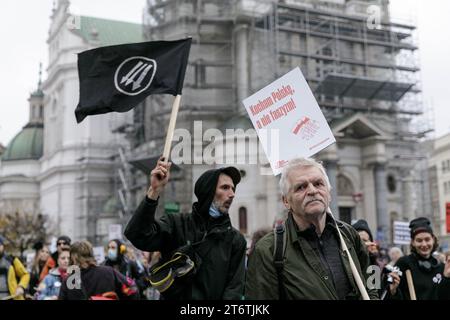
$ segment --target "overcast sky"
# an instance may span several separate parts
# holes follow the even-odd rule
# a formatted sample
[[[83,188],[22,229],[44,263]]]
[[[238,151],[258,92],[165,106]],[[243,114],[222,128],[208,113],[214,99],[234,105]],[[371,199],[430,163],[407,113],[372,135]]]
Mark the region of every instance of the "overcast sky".
[[[53,0],[0,0],[0,38],[2,42],[0,53],[1,66],[0,71],[0,143],[6,146],[28,121],[28,99],[30,92],[36,88],[38,77],[39,62],[43,63],[44,68],[43,79],[47,76],[45,72],[48,61],[47,37]],[[419,43],[422,73],[423,99],[426,105],[434,106],[436,137],[450,132],[450,105],[448,96],[450,92],[450,20],[448,16],[450,12],[450,0],[391,0],[392,10],[395,16],[415,16],[419,30]],[[72,0],[72,12],[86,15],[140,23],[142,19],[142,12],[146,0]]]

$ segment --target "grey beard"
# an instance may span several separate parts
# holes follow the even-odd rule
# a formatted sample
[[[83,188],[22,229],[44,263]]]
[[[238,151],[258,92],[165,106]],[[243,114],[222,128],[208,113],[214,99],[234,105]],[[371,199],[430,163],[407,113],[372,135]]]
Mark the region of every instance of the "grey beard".
[[[228,214],[228,209],[221,209],[219,204],[217,202],[213,201],[213,204],[222,215],[224,214]],[[224,210],[226,211],[223,211]]]

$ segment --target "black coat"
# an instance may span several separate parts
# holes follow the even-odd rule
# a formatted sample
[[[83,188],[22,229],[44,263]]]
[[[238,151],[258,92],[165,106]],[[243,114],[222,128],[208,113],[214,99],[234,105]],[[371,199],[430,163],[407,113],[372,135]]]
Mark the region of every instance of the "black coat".
[[[124,234],[135,247],[144,251],[160,251],[163,259],[170,257],[174,250],[185,245],[203,241],[195,247],[196,253],[200,256],[201,264],[190,287],[186,288],[184,294],[179,299],[219,300],[226,299],[242,299],[244,291],[245,271],[246,240],[237,230],[232,227],[229,216],[225,214],[217,218],[209,217],[208,210],[214,197],[220,170],[211,170],[202,175],[196,183],[195,192],[199,201],[194,203],[192,214],[166,214],[159,219],[155,219],[155,213],[158,202],[146,197],[141,203],[125,229]]]
[[[396,295],[390,298],[397,299],[410,300],[410,296],[406,276],[406,270],[411,270],[414,288],[417,300],[435,300],[446,299],[443,293],[448,290],[448,283],[450,280],[443,276],[444,264],[432,257],[425,259],[414,253],[412,254],[402,257],[397,261],[396,266],[398,266],[403,273],[401,279]],[[429,270],[426,269],[420,266],[420,263],[425,261],[430,262],[431,266]],[[450,295],[446,297],[448,299]]]
[[[127,278],[112,268],[107,266],[92,266],[86,269],[81,269],[81,289],[69,289],[69,285],[75,283],[74,278],[76,275],[75,273],[70,275],[63,281],[59,295],[59,300],[85,300],[89,299],[93,296],[97,296],[109,292],[115,292],[120,300],[125,299],[139,299],[139,293],[135,284],[131,279]]]
[[[201,259],[201,265],[194,279],[192,288],[187,289],[186,295],[179,298],[186,298],[203,300],[208,299],[218,300],[225,299],[241,299],[243,294],[245,277],[245,262],[246,242],[244,238],[236,229],[232,228],[230,220],[228,215],[215,219],[211,218],[205,221],[196,211],[190,214],[176,214],[164,215],[160,220],[155,220],[155,212],[158,202],[146,198],[142,202],[127,226],[124,234],[136,248],[145,251],[160,251],[163,259],[170,256],[174,250],[188,243],[195,243],[203,239],[206,240],[196,247],[196,251]]]
[[[121,274],[134,280],[139,289],[140,295],[143,296],[143,292],[148,286],[148,282],[146,278],[145,270],[140,270],[136,262],[128,259],[120,253],[118,261],[113,261],[108,258],[104,261],[103,265],[112,267],[121,273]]]

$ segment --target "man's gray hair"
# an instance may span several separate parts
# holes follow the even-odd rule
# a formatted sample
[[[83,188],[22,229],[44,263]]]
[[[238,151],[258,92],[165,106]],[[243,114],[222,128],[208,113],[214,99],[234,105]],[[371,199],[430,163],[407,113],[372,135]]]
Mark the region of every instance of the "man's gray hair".
[[[279,185],[283,196],[287,195],[291,186],[289,181],[288,177],[291,171],[300,167],[314,167],[320,170],[324,176],[326,185],[329,191],[331,190],[331,186],[327,175],[324,167],[321,162],[316,160],[312,158],[294,158],[288,162],[287,166],[284,167],[282,171],[280,180]]]

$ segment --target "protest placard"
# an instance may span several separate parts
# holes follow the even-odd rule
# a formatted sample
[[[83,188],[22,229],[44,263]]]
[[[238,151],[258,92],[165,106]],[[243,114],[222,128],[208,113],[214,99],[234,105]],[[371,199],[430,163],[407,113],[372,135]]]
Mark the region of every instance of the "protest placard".
[[[283,167],[292,159],[296,157],[310,157],[336,141],[328,124],[303,75],[298,67],[283,76],[244,100],[243,103],[256,130],[272,169],[274,175],[278,175]],[[269,134],[275,130],[276,134]]]
[[[410,237],[410,233],[409,222],[398,221],[394,221],[393,225],[394,227],[394,238],[393,243],[399,245],[406,245],[410,244],[411,239]]]

